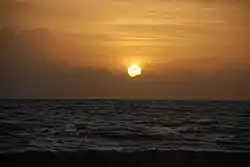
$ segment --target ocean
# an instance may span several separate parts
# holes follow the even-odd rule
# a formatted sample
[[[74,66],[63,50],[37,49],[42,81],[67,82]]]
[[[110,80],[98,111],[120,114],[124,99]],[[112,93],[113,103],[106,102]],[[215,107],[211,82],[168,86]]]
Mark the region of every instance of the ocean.
[[[27,166],[131,166],[212,166],[215,164],[222,166],[250,166],[250,101],[175,101],[153,100],[0,100],[0,166],[4,164],[11,166],[23,164]]]

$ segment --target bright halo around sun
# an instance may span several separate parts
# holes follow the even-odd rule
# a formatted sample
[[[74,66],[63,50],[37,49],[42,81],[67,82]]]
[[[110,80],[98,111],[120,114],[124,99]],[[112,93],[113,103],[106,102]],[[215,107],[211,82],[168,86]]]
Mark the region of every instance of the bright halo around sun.
[[[130,77],[135,77],[141,75],[142,71],[140,67],[137,65],[132,65],[128,67],[128,73]]]

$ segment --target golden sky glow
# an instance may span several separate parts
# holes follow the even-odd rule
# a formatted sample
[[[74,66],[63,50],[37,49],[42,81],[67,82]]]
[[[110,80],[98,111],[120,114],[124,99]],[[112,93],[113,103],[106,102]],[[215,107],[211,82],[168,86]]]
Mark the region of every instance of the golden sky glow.
[[[101,51],[103,56],[99,58],[106,64],[107,57],[111,55],[111,59],[116,59],[119,65],[128,59],[139,58],[146,62],[168,62],[171,60],[188,57],[195,58],[215,56],[220,60],[224,56],[232,58],[236,54],[243,51],[244,47],[247,43],[247,35],[249,38],[249,3],[242,1],[230,1],[218,0],[210,1],[196,0],[190,1],[180,0],[174,1],[168,0],[164,1],[158,0],[137,0],[133,1],[127,0],[109,0],[61,1],[57,0],[53,1],[48,1],[32,0],[36,4],[44,4],[39,6],[41,12],[37,14],[38,19],[33,15],[27,16],[23,24],[33,27],[43,27],[71,32],[81,34],[88,34],[93,36],[87,45],[97,45],[103,47]],[[80,58],[76,56],[76,58],[70,58],[77,63],[84,61]],[[41,16],[43,11],[45,15]],[[210,52],[206,52],[209,48]],[[48,14],[45,13],[48,9]],[[54,13],[51,16],[50,12]],[[30,19],[33,22],[29,23]]]
[[[250,51],[249,47],[250,39],[250,2],[243,0],[135,0],[76,0],[72,1],[66,0],[2,0],[0,4],[0,27],[12,26],[20,32],[24,31],[20,36],[25,36],[26,43],[37,43],[29,42],[37,38],[25,32],[39,28],[43,28],[50,32],[53,41],[44,39],[45,43],[39,50],[46,55],[46,60],[58,62],[80,68],[88,67],[105,69],[117,75],[127,75],[127,67],[132,64],[138,64],[143,70],[142,85],[137,87],[148,89],[154,87],[148,97],[174,97],[171,92],[177,84],[173,83],[169,84],[170,93],[162,90],[167,87],[165,82],[185,82],[185,86],[181,86],[177,89],[187,93],[179,96],[187,98],[192,96],[190,92],[197,92],[194,98],[202,96],[204,98],[209,97],[214,98],[239,97],[246,98],[246,91],[233,91],[232,87],[238,86],[243,89],[248,82],[250,70]],[[221,91],[219,96],[217,91],[213,94],[208,93],[199,94],[198,86],[191,88],[194,83],[204,81],[200,86],[206,88],[216,82],[216,88],[224,87],[230,82],[233,86],[228,86],[227,90],[231,89],[229,94],[224,96],[225,92]]]

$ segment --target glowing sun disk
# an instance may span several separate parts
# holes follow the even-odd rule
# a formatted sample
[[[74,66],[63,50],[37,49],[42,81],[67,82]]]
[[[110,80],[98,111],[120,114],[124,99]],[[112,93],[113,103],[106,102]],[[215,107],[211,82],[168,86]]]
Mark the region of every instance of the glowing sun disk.
[[[132,65],[128,67],[128,73],[130,77],[135,77],[141,75],[142,71],[140,67],[137,65]]]

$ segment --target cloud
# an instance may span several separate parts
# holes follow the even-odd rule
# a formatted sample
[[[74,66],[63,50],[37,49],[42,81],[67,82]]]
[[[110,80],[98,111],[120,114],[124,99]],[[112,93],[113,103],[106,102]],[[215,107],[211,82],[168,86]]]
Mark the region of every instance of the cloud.
[[[160,74],[146,73],[140,78],[134,79],[128,78],[125,72],[112,70],[106,68],[96,67],[81,67],[68,64],[53,56],[59,52],[57,48],[63,48],[62,45],[67,45],[67,41],[58,40],[59,37],[53,33],[45,29],[37,29],[30,31],[25,31],[17,32],[8,27],[0,31],[0,60],[0,75],[1,79],[0,88],[0,97],[4,98],[8,97],[17,98],[21,97],[30,98],[124,98],[142,98],[146,98],[155,99],[159,98],[168,99],[191,99],[195,98],[212,99],[249,99],[250,93],[248,87],[250,83],[249,69],[241,68],[219,68],[214,71],[203,69],[197,70],[197,68],[177,69],[171,72],[164,70]],[[225,61],[220,66],[229,67],[235,62]],[[94,54],[95,49],[86,51],[88,55]],[[198,64],[202,61],[211,61],[210,60],[196,60]],[[71,37],[71,43],[78,38]],[[69,56],[72,51],[64,53]]]
[[[119,85],[126,79],[121,76],[116,75],[108,70],[100,68],[75,67],[68,64],[63,64],[63,62],[57,59],[55,60],[51,54],[57,54],[56,45],[61,45],[52,33],[45,29],[38,29],[31,31],[25,31],[17,33],[13,30],[9,28],[6,28],[0,31],[0,37],[1,45],[0,49],[1,69],[0,73],[1,79],[1,86],[0,96],[3,97],[79,97],[77,96],[88,97],[96,96],[100,91],[100,98],[102,93],[109,95],[112,95],[119,91],[123,91],[120,86],[118,87],[114,86],[115,83]],[[85,51],[90,55],[89,51]],[[69,51],[67,55],[71,55]],[[116,90],[117,87],[120,90]]]
[[[48,1],[28,0],[24,1],[2,0],[0,4],[0,27],[10,26],[15,28],[5,28],[0,30],[0,97],[26,97],[47,98],[45,97],[74,98],[146,98],[155,99],[159,98],[168,99],[250,99],[250,93],[248,88],[250,84],[250,51],[248,46],[250,37],[249,28],[249,7],[248,2],[236,2],[216,0],[209,1],[195,0],[191,2],[185,0],[181,0],[166,4],[164,0],[154,1],[129,1],[125,3],[116,3],[117,1],[108,0],[97,3],[89,0],[83,1]],[[132,79],[127,77],[123,61],[136,59],[141,60],[143,68],[143,74],[140,78]]]

